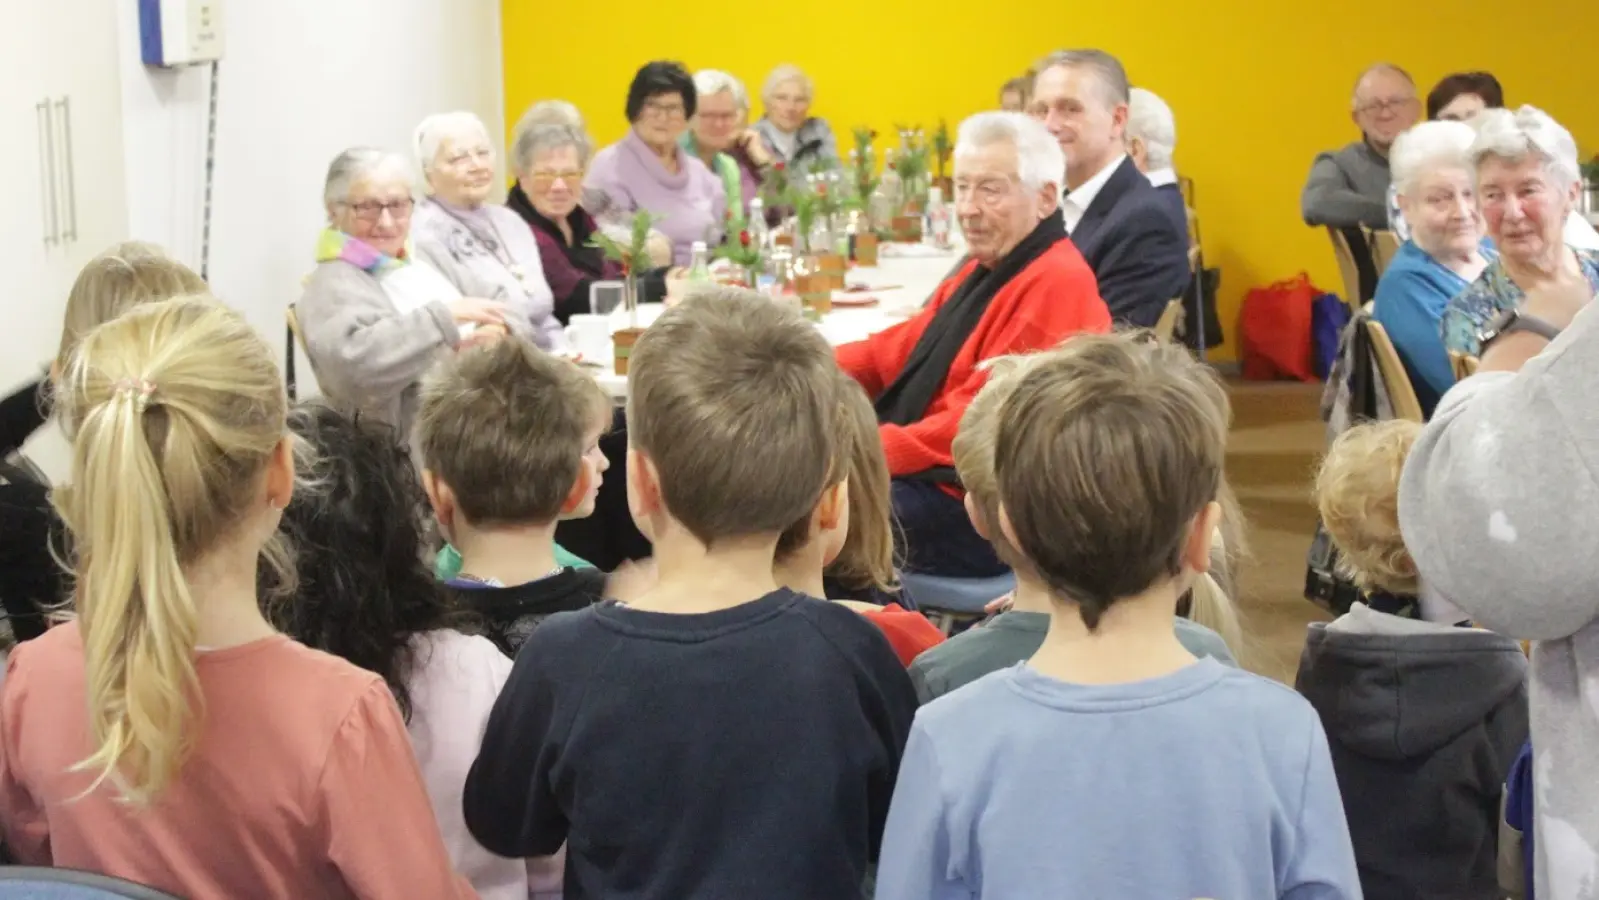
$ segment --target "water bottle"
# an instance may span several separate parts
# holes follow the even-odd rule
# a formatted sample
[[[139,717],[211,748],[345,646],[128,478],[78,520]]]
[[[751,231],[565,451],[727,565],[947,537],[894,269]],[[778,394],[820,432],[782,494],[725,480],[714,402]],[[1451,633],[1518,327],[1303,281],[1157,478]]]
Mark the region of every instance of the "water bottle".
[[[706,283],[712,281],[709,266],[707,244],[702,241],[694,241],[691,246],[691,262],[687,276],[687,280],[691,283]]]
[[[948,248],[951,244],[950,234],[951,228],[951,220],[950,211],[942,196],[942,189],[937,186],[929,188],[929,198],[926,216],[928,229],[933,245],[940,248]]]
[[[770,244],[770,232],[765,215],[764,204],[761,198],[757,197],[750,200],[746,226],[751,236],[751,244],[763,250]]]

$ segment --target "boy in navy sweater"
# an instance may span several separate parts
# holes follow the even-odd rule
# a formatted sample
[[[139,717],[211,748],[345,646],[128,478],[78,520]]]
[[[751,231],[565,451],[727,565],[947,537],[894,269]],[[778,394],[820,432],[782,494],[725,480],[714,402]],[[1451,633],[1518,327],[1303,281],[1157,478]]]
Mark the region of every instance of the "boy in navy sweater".
[[[772,574],[776,543],[784,529],[813,514],[834,465],[832,432],[840,382],[827,343],[799,315],[749,292],[724,289],[700,294],[667,311],[637,342],[630,363],[628,486],[633,517],[656,550],[657,581],[627,604],[609,603],[548,618],[525,644],[491,717],[464,795],[467,826],[488,850],[511,857],[545,855],[567,843],[566,897],[577,898],[816,900],[857,896],[878,849],[894,778],[917,702],[907,676],[881,632],[853,611],[777,587]]]

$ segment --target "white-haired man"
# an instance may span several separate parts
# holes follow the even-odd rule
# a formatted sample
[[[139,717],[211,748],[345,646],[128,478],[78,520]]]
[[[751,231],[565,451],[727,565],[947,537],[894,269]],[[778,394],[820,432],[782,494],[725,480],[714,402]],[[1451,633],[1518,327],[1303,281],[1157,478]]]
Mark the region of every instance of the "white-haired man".
[[[918,316],[837,351],[840,366],[863,385],[875,402],[883,444],[893,478],[892,501],[904,533],[907,570],[937,575],[975,578],[1000,574],[1007,569],[971,526],[953,470],[951,447],[963,411],[988,376],[982,362],[995,357],[1050,348],[1074,333],[1107,331],[1112,321],[1089,267],[1065,232],[1058,199],[1065,163],[1057,142],[1037,122],[1017,113],[991,112],[970,117],[959,129],[954,155],[954,202],[969,249],[968,260],[939,286]]]
[[[722,180],[729,210],[746,211],[749,201],[757,196],[762,176],[773,160],[760,135],[748,125],[749,99],[742,82],[726,72],[708,69],[695,73],[694,80],[698,101],[695,115],[680,142],[686,151],[696,156]]]
[[[1042,121],[1065,154],[1065,189],[1062,211],[1069,235],[1096,274],[1100,292],[1117,322],[1153,327],[1170,300],[1181,295],[1191,278],[1187,258],[1187,229],[1174,224],[1157,193],[1126,153],[1125,138],[1131,92],[1125,70],[1115,57],[1097,49],[1058,51],[1037,65],[1031,110]]]
[[[1146,89],[1135,87],[1130,89],[1129,112],[1126,130],[1126,145],[1129,156],[1155,189],[1172,221],[1186,234],[1188,229],[1186,204],[1179,185],[1173,159],[1177,137],[1174,115],[1170,107],[1161,97]]]

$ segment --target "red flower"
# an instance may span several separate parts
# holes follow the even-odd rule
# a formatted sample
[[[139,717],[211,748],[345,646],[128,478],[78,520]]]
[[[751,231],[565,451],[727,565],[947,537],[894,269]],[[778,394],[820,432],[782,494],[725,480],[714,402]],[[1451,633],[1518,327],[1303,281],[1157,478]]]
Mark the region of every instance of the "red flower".
[[[739,241],[742,247],[749,247],[752,242],[752,238],[748,230],[742,230],[739,234]]]
[[[779,161],[773,164],[773,168],[778,171],[784,171],[786,168],[785,162]]]

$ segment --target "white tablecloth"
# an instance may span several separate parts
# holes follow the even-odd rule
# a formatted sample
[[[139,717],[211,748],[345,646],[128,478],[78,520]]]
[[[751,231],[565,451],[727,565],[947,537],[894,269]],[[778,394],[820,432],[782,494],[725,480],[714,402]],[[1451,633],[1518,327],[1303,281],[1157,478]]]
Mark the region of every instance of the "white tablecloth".
[[[923,244],[906,251],[917,255],[881,256],[877,267],[851,269],[846,279],[851,284],[863,284],[872,289],[864,294],[834,294],[838,297],[875,296],[880,301],[876,306],[861,308],[835,308],[817,324],[829,343],[835,346],[863,339],[906,319],[919,310],[953,266],[960,251],[933,251]],[[627,392],[627,378],[614,372],[613,357],[606,355],[595,374],[599,383],[613,398],[624,399]],[[647,327],[665,308],[658,304],[644,304],[639,309],[638,326]],[[613,328],[626,327],[626,312],[620,310],[613,314]]]

